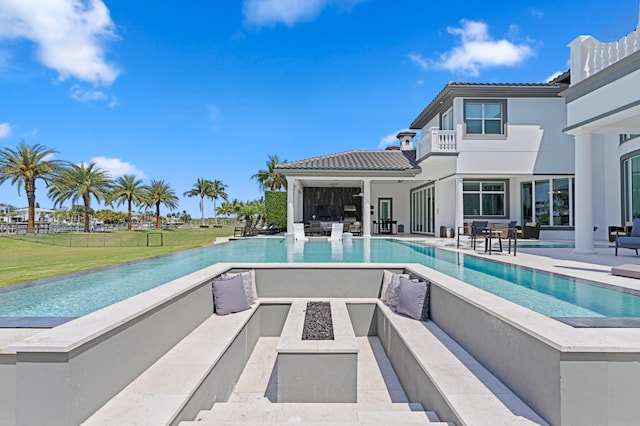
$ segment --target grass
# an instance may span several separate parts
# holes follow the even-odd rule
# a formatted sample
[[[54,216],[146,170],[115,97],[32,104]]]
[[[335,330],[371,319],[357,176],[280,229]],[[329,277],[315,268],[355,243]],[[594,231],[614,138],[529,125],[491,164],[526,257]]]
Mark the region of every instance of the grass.
[[[0,287],[106,266],[162,255],[188,249],[212,244],[217,237],[231,236],[234,228],[186,228],[180,229],[164,230],[162,234],[164,242],[163,246],[158,245],[160,236],[156,231],[144,231],[85,234],[81,233],[41,235],[17,238],[0,237]],[[150,246],[145,245],[149,234]]]

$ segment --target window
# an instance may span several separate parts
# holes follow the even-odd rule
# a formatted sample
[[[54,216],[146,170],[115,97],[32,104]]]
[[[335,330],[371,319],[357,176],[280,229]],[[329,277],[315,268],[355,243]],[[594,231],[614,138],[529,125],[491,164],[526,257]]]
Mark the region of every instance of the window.
[[[442,119],[441,130],[454,130],[453,123],[453,111],[451,108],[445,112],[442,116]]]
[[[464,109],[466,129],[466,134],[477,135],[499,135],[504,134],[504,129],[506,104],[506,100],[497,100],[493,101],[481,100],[465,100]]]
[[[624,176],[623,180],[624,190],[625,222],[631,221],[635,218],[640,217],[640,156],[635,156],[625,160],[623,164]]]
[[[529,182],[522,182],[520,190],[521,198],[521,217],[522,223],[533,222],[537,222],[542,225],[563,227],[564,226],[573,226],[573,198],[574,178],[560,178],[542,179]]]
[[[621,144],[628,141],[629,140],[637,137],[640,136],[639,134],[620,134],[619,137],[619,143]]]
[[[506,181],[463,181],[463,204],[464,216],[498,216],[503,217],[507,214],[505,213],[506,199]]]

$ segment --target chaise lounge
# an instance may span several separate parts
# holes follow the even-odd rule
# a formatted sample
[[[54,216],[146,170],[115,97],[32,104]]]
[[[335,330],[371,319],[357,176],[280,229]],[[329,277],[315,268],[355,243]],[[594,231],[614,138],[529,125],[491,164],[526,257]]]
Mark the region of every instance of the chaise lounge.
[[[616,257],[618,253],[618,248],[627,248],[635,250],[636,255],[638,255],[638,249],[640,249],[640,219],[633,219],[633,225],[631,231],[630,236],[617,236],[616,241],[615,249],[615,253]]]

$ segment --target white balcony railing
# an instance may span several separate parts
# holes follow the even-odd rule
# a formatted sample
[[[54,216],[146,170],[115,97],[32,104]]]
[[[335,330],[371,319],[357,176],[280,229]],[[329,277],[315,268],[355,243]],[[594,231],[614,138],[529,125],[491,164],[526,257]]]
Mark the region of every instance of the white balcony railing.
[[[457,153],[457,130],[441,130],[436,127],[431,127],[426,135],[418,141],[418,150],[417,154],[419,159],[420,158],[432,153]]]
[[[581,36],[576,39],[570,44],[571,52],[571,85],[575,84],[599,72],[621,60],[640,50],[640,27],[615,42],[604,43],[591,36]]]

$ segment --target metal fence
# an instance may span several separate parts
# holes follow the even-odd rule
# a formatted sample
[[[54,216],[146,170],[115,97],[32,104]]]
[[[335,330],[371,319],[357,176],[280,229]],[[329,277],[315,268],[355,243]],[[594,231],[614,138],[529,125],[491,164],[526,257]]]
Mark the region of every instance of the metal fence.
[[[87,233],[74,231],[39,233],[32,235],[26,235],[26,233],[18,233],[0,234],[3,237],[55,246],[72,247],[147,247],[170,246],[194,246],[212,244],[216,238],[233,235],[233,227],[193,227],[191,228],[183,228],[156,230],[114,231],[100,231]]]

